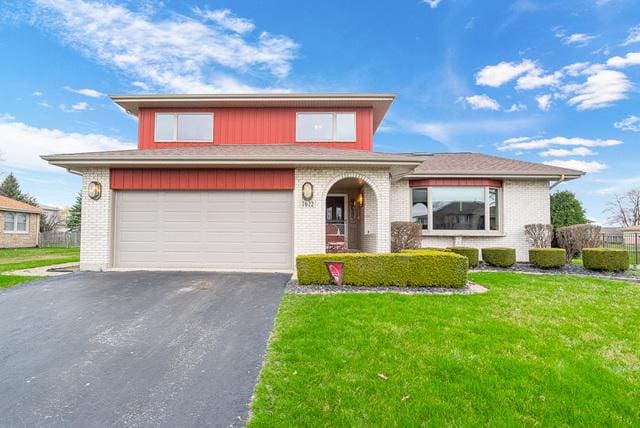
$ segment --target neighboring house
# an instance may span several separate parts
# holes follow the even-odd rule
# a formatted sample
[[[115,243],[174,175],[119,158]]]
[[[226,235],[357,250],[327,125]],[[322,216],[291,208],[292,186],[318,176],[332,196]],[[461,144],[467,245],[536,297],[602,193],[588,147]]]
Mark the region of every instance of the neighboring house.
[[[50,225],[55,225],[55,229],[52,231],[59,232],[63,232],[67,230],[63,220],[63,212],[60,208],[52,206],[40,205],[40,207],[43,211],[43,213],[46,217],[47,221]]]
[[[3,226],[0,235],[0,248],[9,248],[36,247],[38,243],[40,217],[42,210],[34,206],[0,195],[0,222]]]
[[[549,183],[579,178],[583,172],[532,163],[471,153],[429,154],[390,154],[373,152],[373,137],[395,97],[390,94],[253,94],[249,95],[124,95],[111,97],[121,107],[139,119],[138,149],[132,150],[42,156],[45,160],[83,175],[81,269],[94,270],[117,268],[258,270],[293,271],[295,255],[326,252],[328,229],[334,242],[336,230],[343,235],[348,250],[389,252],[391,221],[419,221],[423,226],[423,246],[515,246],[519,260],[526,260],[528,246],[523,225],[531,223],[550,223]]]
[[[628,227],[623,229],[623,242],[628,246],[633,246],[637,252],[640,247],[640,225]]]

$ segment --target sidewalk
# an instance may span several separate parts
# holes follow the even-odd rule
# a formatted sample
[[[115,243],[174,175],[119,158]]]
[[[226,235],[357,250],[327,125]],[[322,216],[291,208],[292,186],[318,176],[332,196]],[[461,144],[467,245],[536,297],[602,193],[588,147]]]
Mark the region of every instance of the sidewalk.
[[[77,271],[79,266],[79,262],[70,262],[61,264],[44,266],[35,268],[25,269],[5,272],[1,273],[7,275],[30,276],[55,276],[64,275],[70,273],[70,271]],[[69,271],[64,272],[52,272],[47,270],[54,269],[58,269],[60,268],[70,268]]]

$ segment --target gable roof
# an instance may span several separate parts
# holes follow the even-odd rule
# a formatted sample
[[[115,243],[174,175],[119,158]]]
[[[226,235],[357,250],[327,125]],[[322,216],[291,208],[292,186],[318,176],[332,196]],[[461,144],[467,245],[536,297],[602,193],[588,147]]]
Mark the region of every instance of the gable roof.
[[[409,175],[413,177],[441,177],[446,176],[457,177],[461,176],[489,178],[520,177],[558,178],[573,179],[582,176],[584,172],[571,169],[563,168],[542,164],[476,153],[435,153],[431,154],[413,154],[423,162]]]
[[[0,211],[9,211],[24,212],[38,214],[42,213],[41,209],[32,205],[22,202],[16,200],[2,195],[0,195]]]
[[[316,108],[363,107],[373,108],[373,131],[375,132],[395,98],[395,94],[388,93],[254,93],[252,94],[150,94],[128,95],[109,95],[112,100],[130,114],[137,116],[140,108],[204,108],[227,107],[273,107]]]

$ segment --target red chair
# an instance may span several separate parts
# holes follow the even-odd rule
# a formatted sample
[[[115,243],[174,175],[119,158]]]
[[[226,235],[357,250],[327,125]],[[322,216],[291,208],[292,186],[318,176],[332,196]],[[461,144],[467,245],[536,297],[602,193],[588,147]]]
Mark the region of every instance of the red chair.
[[[326,224],[326,252],[330,253],[333,252],[342,252],[346,251],[346,247],[345,236],[340,231],[337,225],[333,224]]]

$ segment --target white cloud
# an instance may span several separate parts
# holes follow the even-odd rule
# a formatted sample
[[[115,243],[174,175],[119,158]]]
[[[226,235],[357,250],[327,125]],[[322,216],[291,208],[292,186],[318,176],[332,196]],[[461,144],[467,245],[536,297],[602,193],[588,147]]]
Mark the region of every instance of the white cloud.
[[[525,104],[518,102],[520,103],[515,103],[511,105],[511,107],[504,111],[511,113],[512,112],[517,112],[522,111],[527,109],[527,107]]]
[[[469,20],[466,24],[464,28],[466,29],[464,30],[470,30],[474,28],[475,26],[475,22],[476,18],[474,17],[473,17],[469,19]]]
[[[614,122],[614,127],[621,130],[626,131],[640,132],[640,116],[630,115],[630,116],[618,122]]]
[[[476,84],[486,86],[495,87],[499,87],[523,74],[528,72],[536,68],[535,63],[527,59],[523,59],[520,63],[508,62],[504,62],[494,65],[486,66],[476,74]]]
[[[557,167],[572,169],[590,173],[601,171],[609,167],[605,164],[600,162],[594,161],[567,160],[566,160],[555,160],[543,162],[544,164]]]
[[[498,102],[490,97],[484,94],[480,95],[476,95],[470,96],[464,98],[469,106],[474,110],[492,110],[496,111],[500,109],[500,106]]]
[[[543,75],[543,70],[536,67],[524,75],[518,78],[516,88],[522,90],[529,90],[547,86],[556,86],[560,83],[563,76],[562,72],[558,71],[554,73]]]
[[[621,100],[626,98],[626,94],[632,89],[632,85],[625,74],[621,72],[612,70],[602,70],[588,77],[585,83],[569,85],[563,89],[567,92],[575,95],[568,100],[568,104],[575,105],[578,110],[588,110],[601,108],[609,106],[615,101]]]
[[[4,163],[5,167],[39,171],[47,169],[66,172],[62,169],[51,166],[41,159],[39,155],[55,153],[65,153],[131,149],[135,148],[135,144],[130,144],[114,138],[99,134],[84,134],[72,132],[67,132],[56,129],[40,128],[31,126],[16,120],[10,116],[0,116],[0,133],[3,137],[3,147]]]
[[[535,128],[539,126],[539,118],[521,118],[519,119],[497,120],[450,121],[409,123],[404,125],[405,129],[411,132],[429,137],[437,141],[444,143],[451,142],[454,137],[460,135],[468,135],[480,133],[495,134],[507,134],[519,130],[526,130]]]
[[[622,68],[635,65],[640,65],[640,52],[629,52],[624,57],[616,56],[612,57],[607,60],[607,65],[613,67],[618,68]]]
[[[66,86],[65,85],[64,89],[69,91],[75,93],[89,97],[94,98],[99,98],[106,95],[96,90],[87,88],[80,89],[76,89]]]
[[[636,43],[640,42],[640,24],[637,25],[629,29],[629,33],[627,38],[621,45],[621,46],[625,46]]]
[[[39,97],[43,95],[44,94],[40,91],[35,91],[32,93],[32,97],[33,96]]]
[[[563,35],[557,34],[562,40],[565,45],[572,45],[580,47],[586,46],[589,42],[597,37],[597,36],[587,34],[583,33],[574,33],[569,35]]]
[[[189,93],[248,92],[259,90],[238,80],[230,74],[266,73],[278,79],[286,77],[291,68],[291,61],[295,58],[298,46],[291,38],[281,35],[273,35],[266,32],[239,34],[218,23],[176,14],[167,19],[154,19],[154,15],[145,15],[131,11],[124,6],[105,1],[63,0],[36,0],[39,16],[38,24],[47,29],[53,30],[61,39],[87,56],[128,75],[135,80],[165,91]]]
[[[79,102],[74,104],[69,107],[68,108],[66,104],[62,103],[58,105],[58,108],[63,111],[69,113],[77,112],[80,111],[91,110],[91,109],[88,103],[84,102]]]
[[[423,0],[429,7],[433,9],[438,7],[442,0]]]
[[[632,177],[609,179],[598,179],[594,181],[605,184],[610,184],[610,186],[605,188],[598,189],[593,193],[600,195],[619,194],[624,192],[630,189],[640,187],[640,176],[630,176]]]
[[[194,11],[196,14],[206,19],[217,23],[224,28],[240,34],[250,32],[254,30],[255,26],[251,20],[237,17],[228,9],[209,10],[196,7]]]
[[[134,81],[133,83],[132,81],[132,85],[143,90],[143,91],[147,91],[151,88],[148,85],[143,82],[138,81]]]
[[[591,64],[590,62],[578,62],[566,66],[562,68],[562,71],[566,73],[571,76],[576,77],[580,75],[584,70],[588,68]]]
[[[555,137],[551,138],[529,137],[518,137],[505,140],[496,147],[499,151],[532,150],[561,146],[582,147],[594,148],[595,147],[610,147],[623,144],[623,141],[612,139],[592,139],[577,137]]]
[[[549,149],[538,154],[542,157],[556,157],[579,156],[586,156],[597,155],[597,153],[588,148],[584,147],[577,147],[572,149]]]
[[[51,107],[46,101],[41,101],[43,102],[38,102],[38,105],[42,107],[48,108]]]
[[[552,95],[550,94],[543,94],[545,95],[540,95],[535,97],[535,99],[538,105],[539,109],[543,111],[547,111],[550,109],[551,105],[551,101]]]

